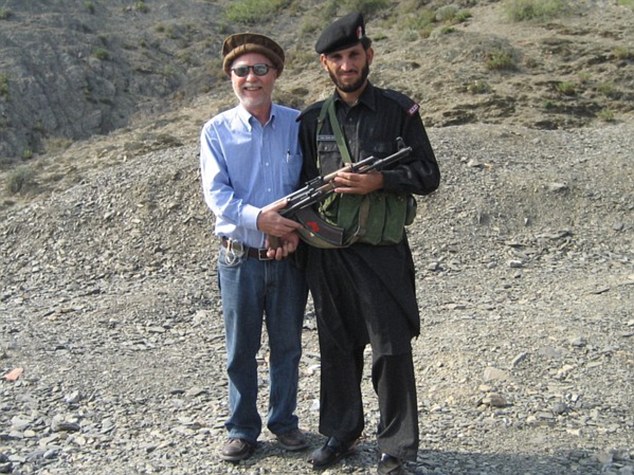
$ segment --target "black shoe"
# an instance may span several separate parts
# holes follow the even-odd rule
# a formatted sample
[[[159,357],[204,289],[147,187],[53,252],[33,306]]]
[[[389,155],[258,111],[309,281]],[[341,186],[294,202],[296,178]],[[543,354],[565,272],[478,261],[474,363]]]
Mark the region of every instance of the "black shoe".
[[[381,460],[379,462],[377,472],[378,475],[406,475],[402,460],[399,459],[388,454],[382,454]]]
[[[330,466],[334,464],[351,453],[354,449],[355,441],[345,443],[340,441],[334,437],[330,437],[322,447],[314,451],[311,455],[310,461],[312,464],[314,469],[322,469]]]
[[[224,461],[237,462],[246,459],[251,456],[255,449],[255,444],[252,443],[244,439],[236,438],[229,438],[222,448],[220,456]]]
[[[309,445],[307,440],[303,432],[299,429],[294,429],[292,430],[281,434],[277,434],[276,436],[279,443],[284,449],[291,451],[297,451],[306,449]]]

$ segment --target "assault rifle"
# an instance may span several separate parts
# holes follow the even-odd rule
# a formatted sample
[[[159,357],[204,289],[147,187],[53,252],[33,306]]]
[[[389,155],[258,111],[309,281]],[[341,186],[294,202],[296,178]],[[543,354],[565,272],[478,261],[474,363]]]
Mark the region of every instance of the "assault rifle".
[[[342,247],[344,230],[325,221],[311,206],[322,201],[336,189],[334,178],[341,172],[350,172],[364,174],[376,170],[380,170],[402,159],[411,153],[412,148],[405,145],[402,138],[396,139],[399,150],[393,154],[383,158],[378,158],[371,156],[355,163],[351,163],[325,176],[319,176],[307,182],[304,187],[282,198],[269,206],[274,206],[282,201],[286,201],[286,206],[277,212],[282,216],[299,222],[302,226],[298,231],[303,240],[308,242],[316,237],[320,238],[335,247]],[[269,247],[277,247],[279,242],[275,236],[269,236]]]

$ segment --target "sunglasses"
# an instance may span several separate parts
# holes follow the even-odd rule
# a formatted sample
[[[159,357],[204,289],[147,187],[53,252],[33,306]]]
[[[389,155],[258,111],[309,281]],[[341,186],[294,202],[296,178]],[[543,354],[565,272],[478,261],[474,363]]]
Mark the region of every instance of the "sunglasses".
[[[277,69],[274,67],[266,64],[261,63],[250,66],[245,65],[243,66],[238,66],[231,69],[237,77],[245,77],[249,74],[249,70],[253,69],[253,73],[257,76],[264,76],[268,73],[270,69]]]

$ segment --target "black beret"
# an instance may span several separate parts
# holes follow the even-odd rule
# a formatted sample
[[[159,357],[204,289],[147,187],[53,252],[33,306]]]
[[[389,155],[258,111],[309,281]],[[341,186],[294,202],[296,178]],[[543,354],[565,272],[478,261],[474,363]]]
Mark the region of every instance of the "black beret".
[[[233,61],[243,54],[252,52],[262,54],[268,58],[276,68],[279,76],[283,70],[285,57],[282,47],[270,38],[264,35],[253,33],[239,33],[227,37],[224,41],[222,50],[223,60],[223,68],[226,74],[230,76],[231,72],[230,68]]]
[[[342,17],[337,20],[324,29],[317,41],[315,47],[316,52],[320,54],[327,54],[356,45],[360,42],[367,48],[371,45],[371,40],[365,34],[365,27],[363,15],[357,12],[353,12]]]

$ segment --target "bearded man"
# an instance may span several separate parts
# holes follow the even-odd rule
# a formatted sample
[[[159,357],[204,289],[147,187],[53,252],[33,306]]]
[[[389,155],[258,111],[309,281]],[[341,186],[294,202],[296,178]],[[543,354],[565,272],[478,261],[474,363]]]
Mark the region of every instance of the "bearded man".
[[[380,417],[376,435],[379,451],[378,474],[405,474],[404,461],[416,459],[419,442],[417,396],[410,340],[420,333],[420,319],[415,290],[415,269],[404,226],[411,222],[415,201],[412,195],[427,195],[439,186],[440,172],[415,102],[401,93],[373,86],[368,79],[375,53],[366,34],[363,15],[353,12],[335,21],[322,32],[315,46],[322,67],[329,75],[335,87],[332,96],[307,108],[300,117],[300,141],[303,157],[302,180],[307,181],[319,175],[324,176],[370,156],[381,158],[398,152],[400,142],[412,148],[410,155],[387,169],[366,173],[339,172],[335,179],[335,194],[314,209],[326,220],[345,230],[342,247],[330,247],[318,242],[305,247],[307,280],[314,302],[317,319],[321,357],[320,419],[319,432],[328,438],[322,447],[312,452],[311,461],[316,470],[332,465],[351,452],[364,427],[363,403],[360,388],[363,371],[364,349],[369,342],[372,349],[372,383],[378,398]]]

